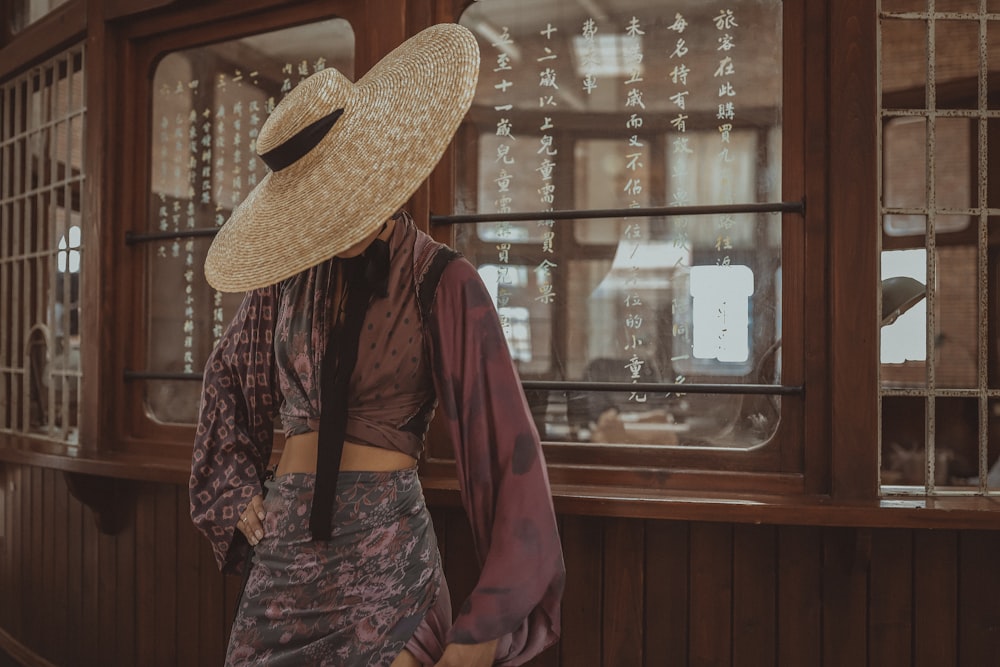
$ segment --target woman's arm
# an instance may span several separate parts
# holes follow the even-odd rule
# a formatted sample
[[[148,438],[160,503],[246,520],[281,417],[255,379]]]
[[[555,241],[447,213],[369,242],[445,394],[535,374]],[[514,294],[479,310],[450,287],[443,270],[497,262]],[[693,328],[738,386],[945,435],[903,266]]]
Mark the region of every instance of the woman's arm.
[[[557,640],[560,624],[560,604],[565,572],[545,462],[538,435],[492,301],[476,270],[467,260],[458,257],[442,273],[430,318],[434,369],[440,411],[453,442],[463,502],[472,527],[476,551],[483,568],[477,585],[464,603],[446,640],[449,644],[473,645],[499,639],[496,660],[501,665],[520,665]]]
[[[277,287],[273,286],[248,293],[233,320],[209,358],[205,368],[202,401],[192,457],[192,472],[189,484],[192,520],[198,529],[210,540],[217,563],[224,572],[239,572],[245,556],[247,543],[242,533],[236,530],[241,514],[254,497],[262,493],[261,480],[271,452],[274,419],[280,400],[273,364],[273,336],[277,307]]]

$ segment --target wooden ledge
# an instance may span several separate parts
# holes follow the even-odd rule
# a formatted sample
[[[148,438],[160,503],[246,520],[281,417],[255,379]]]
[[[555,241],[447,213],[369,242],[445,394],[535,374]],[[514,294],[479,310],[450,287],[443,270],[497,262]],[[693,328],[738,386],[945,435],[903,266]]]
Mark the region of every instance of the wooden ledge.
[[[74,473],[127,480],[180,484],[187,485],[190,474],[191,459],[179,456],[163,457],[116,452],[96,454],[74,446],[15,436],[0,436],[0,462],[18,463]]]
[[[920,528],[1000,530],[1000,495],[959,497],[907,497],[873,499],[869,501],[837,502],[826,496],[719,493],[553,484],[554,505],[559,514],[645,519],[788,525],[887,528]],[[95,456],[73,447],[13,436],[0,436],[0,461],[29,465],[92,476],[134,481],[187,485],[190,473],[190,459],[181,456],[161,457],[114,452]],[[457,480],[452,478],[424,474],[422,481],[428,503],[434,506],[460,506]]]
[[[860,502],[838,503],[825,496],[786,496],[743,494],[720,494],[608,488],[554,484],[552,488],[555,509],[558,514],[665,520],[815,526],[885,528],[967,529],[1000,530],[1000,496],[883,498]],[[456,480],[422,479],[425,495],[430,505],[461,506]]]

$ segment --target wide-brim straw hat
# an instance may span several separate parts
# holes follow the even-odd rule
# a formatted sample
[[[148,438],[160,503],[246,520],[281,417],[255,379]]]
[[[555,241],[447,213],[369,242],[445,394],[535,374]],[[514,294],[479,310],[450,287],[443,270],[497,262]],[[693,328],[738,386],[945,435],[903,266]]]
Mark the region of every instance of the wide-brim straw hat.
[[[319,142],[285,167],[280,163],[262,179],[219,230],[205,258],[205,276],[217,291],[238,292],[271,285],[320,263],[365,240],[410,198],[437,164],[471,104],[479,72],[479,51],[474,35],[458,24],[439,24],[422,31],[398,46],[354,84],[334,68],[327,68],[306,78],[279,103],[260,130],[256,151],[264,158],[301,144],[310,133]]]

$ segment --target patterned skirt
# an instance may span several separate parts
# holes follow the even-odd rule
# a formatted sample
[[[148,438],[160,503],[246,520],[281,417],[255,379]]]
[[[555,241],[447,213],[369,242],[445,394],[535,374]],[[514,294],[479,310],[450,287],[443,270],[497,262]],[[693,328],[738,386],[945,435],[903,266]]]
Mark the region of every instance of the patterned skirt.
[[[330,541],[313,541],[308,527],[315,474],[291,473],[266,483],[264,538],[257,546],[251,570],[230,637],[225,665],[329,665],[339,667],[388,667],[421,626],[426,630],[428,613],[441,593],[447,595],[435,536],[415,468],[393,472],[340,472]]]

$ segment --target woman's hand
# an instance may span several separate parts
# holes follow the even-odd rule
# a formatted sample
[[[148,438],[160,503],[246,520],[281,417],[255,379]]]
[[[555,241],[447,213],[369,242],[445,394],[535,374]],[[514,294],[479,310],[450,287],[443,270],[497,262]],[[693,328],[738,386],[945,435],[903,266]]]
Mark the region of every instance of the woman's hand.
[[[493,663],[495,655],[497,640],[477,644],[448,644],[440,661],[436,663],[434,667],[490,667]]]
[[[263,505],[263,496],[259,494],[254,496],[249,504],[240,516],[238,523],[238,527],[246,537],[249,543],[254,546],[263,538],[264,534],[262,522],[265,516]]]

